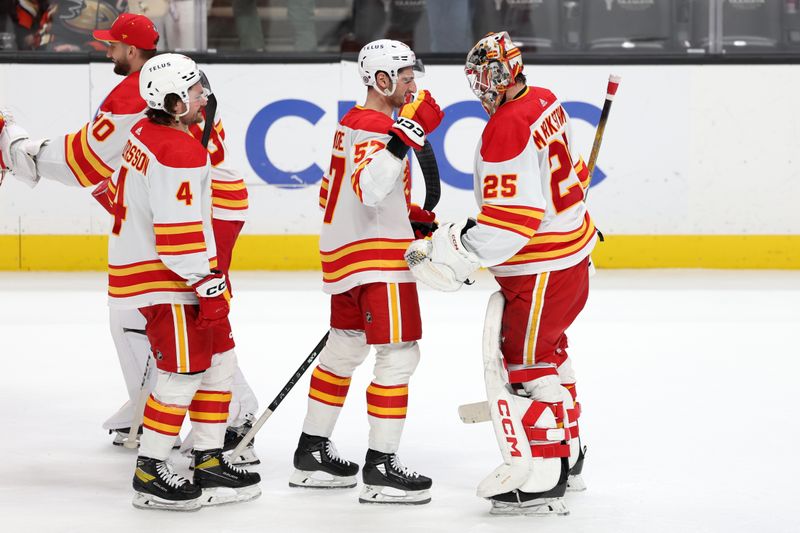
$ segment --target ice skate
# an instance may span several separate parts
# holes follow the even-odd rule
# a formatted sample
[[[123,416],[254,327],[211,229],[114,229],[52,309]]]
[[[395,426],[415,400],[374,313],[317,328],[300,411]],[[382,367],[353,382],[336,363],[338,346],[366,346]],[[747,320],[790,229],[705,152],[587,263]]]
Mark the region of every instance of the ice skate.
[[[417,505],[429,503],[431,499],[429,490],[432,484],[431,479],[409,470],[401,464],[396,454],[390,453],[384,453],[368,449],[362,474],[364,487],[359,497],[359,503],[400,504],[406,504]]]
[[[505,516],[545,516],[558,515],[565,516],[569,514],[563,497],[550,498],[542,497],[527,498],[533,495],[519,491],[515,491],[505,494],[496,496],[490,499],[492,505],[490,511],[490,515]]]
[[[129,427],[108,430],[110,434],[115,435],[111,443],[115,446],[123,446],[127,438],[130,431]],[[140,439],[143,431],[142,426],[139,426],[136,442],[138,448]],[[173,449],[178,449],[181,445],[181,439],[179,435],[175,440],[175,444],[173,445]]]
[[[245,421],[242,425],[233,427],[227,427],[225,435],[225,439],[223,447],[223,452],[229,455],[241,441],[248,432],[252,429],[254,418],[251,414],[245,415]],[[248,466],[260,464],[260,460],[257,455],[254,449],[254,445],[255,439],[252,439],[238,457],[229,457],[233,465],[238,466]]]
[[[356,475],[359,469],[358,465],[340,457],[334,445],[328,438],[302,433],[296,450],[294,454],[294,465],[296,469],[289,479],[289,487],[326,488],[351,488],[356,486]]]
[[[587,487],[581,475],[585,456],[587,450],[586,446],[582,446],[577,461],[569,471],[567,486],[567,492],[578,492],[585,491]]]
[[[202,489],[201,505],[208,506],[247,501],[257,498],[262,493],[259,484],[261,476],[257,473],[249,472],[232,465],[228,457],[223,454],[221,449],[194,452],[194,480],[196,485]]]
[[[133,481],[134,495],[132,503],[134,507],[142,509],[156,509],[176,511],[195,511],[200,509],[201,505],[200,498],[202,493],[200,488],[185,478],[173,472],[171,466],[165,461],[139,456]]]

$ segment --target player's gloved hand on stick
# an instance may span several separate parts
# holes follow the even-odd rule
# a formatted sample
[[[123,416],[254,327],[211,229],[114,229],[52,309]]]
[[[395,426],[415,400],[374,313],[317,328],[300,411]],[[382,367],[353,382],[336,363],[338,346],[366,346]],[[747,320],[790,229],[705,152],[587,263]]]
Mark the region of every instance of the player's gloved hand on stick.
[[[191,286],[195,291],[198,297],[199,303],[199,313],[196,323],[197,327],[203,329],[215,326],[223,321],[227,318],[229,311],[229,305],[225,295],[227,287],[226,278],[220,271],[212,270],[210,274]]]
[[[409,219],[416,239],[423,239],[431,235],[438,228],[438,224],[436,222],[436,216],[434,212],[426,210],[416,204],[409,204]]]
[[[440,123],[444,115],[440,108],[431,95],[429,91],[424,90],[419,92],[414,100],[403,105],[399,110],[397,119],[391,129],[406,145],[417,150],[423,147],[425,140],[425,136],[435,130]]]
[[[109,186],[110,178],[106,178],[98,184],[92,192],[92,195],[95,199],[109,214],[114,215],[115,212],[113,200],[110,195]]]

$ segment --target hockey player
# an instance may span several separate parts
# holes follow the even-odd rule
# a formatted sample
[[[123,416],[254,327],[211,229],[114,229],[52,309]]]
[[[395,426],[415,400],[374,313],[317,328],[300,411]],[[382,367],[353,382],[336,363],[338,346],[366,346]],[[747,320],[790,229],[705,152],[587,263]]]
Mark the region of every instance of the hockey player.
[[[376,356],[374,379],[366,391],[369,426],[369,444],[362,473],[364,488],[358,501],[365,503],[429,503],[431,480],[404,467],[396,456],[406,415],[409,381],[420,359],[417,340],[421,338],[421,321],[415,281],[403,259],[403,252],[414,237],[409,221],[410,175],[407,156],[408,148],[421,148],[426,134],[436,129],[443,116],[429,92],[422,91],[410,102],[417,89],[414,75],[423,71],[412,50],[401,42],[380,39],[364,46],[358,56],[358,70],[367,90],[366,104],[352,108],[341,120],[334,135],[330,167],[321,184],[320,204],[324,211],[320,243],[324,292],[331,295],[331,330],[311,379],[307,413],[294,458],[295,471],[288,482],[293,487],[355,487],[358,465],[339,457],[330,438],[347,394],[352,374],[375,346]],[[397,121],[391,115],[397,110]]]
[[[140,71],[143,63],[155,55],[159,36],[150,20],[143,15],[121,14],[109,29],[94,32],[94,37],[109,44],[107,55],[114,63],[114,72],[125,77],[104,100],[95,119],[76,133],[54,139],[31,140],[25,130],[12,122],[0,130],[0,155],[18,178],[33,188],[41,177],[58,181],[69,186],[95,187],[94,196],[108,210],[112,210],[113,195],[108,192],[107,181],[111,174],[119,165],[130,128],[144,117],[147,107],[138,90]],[[219,268],[227,276],[233,249],[245,219],[248,203],[247,190],[243,181],[229,163],[224,142],[225,134],[221,121],[216,116],[208,146],[212,167],[213,220],[218,252]],[[144,328],[143,318],[137,311],[110,309],[110,327],[130,400],[104,423],[103,427],[115,433],[114,444],[122,444],[128,433],[150,350],[146,338],[140,333]],[[241,372],[237,370],[226,448],[231,450],[249,428],[258,403]],[[253,464],[259,462],[252,447],[247,447],[243,458],[234,458],[241,464]],[[190,132],[199,140],[203,130],[204,123],[190,125]],[[148,380],[147,388],[152,388],[152,380]]]
[[[507,381],[516,396],[526,396],[521,410],[517,401],[503,397],[504,387],[488,387],[490,410],[508,469],[500,469],[488,477],[479,488],[479,494],[492,500],[493,513],[566,514],[562,498],[569,478],[570,488],[581,491],[584,487],[579,477],[584,459],[577,426],[581,408],[576,401],[575,376],[567,350],[567,330],[587,302],[590,253],[595,245],[595,229],[584,202],[589,173],[573,142],[569,118],[557,97],[548,89],[526,85],[521,55],[506,32],[490,34],[478,42],[468,54],[465,69],[469,84],[490,117],[479,141],[475,156],[474,191],[481,209],[476,219],[442,225],[429,241],[415,241],[406,254],[416,278],[442,290],[456,290],[480,266],[488,267],[500,286],[505,302],[502,312],[502,340],[499,347],[507,369]],[[520,452],[508,435],[511,427],[523,428],[531,449]],[[514,474],[502,477],[516,464]],[[527,460],[521,465],[514,463],[523,456]]]
[[[135,507],[192,510],[200,506],[250,500],[260,495],[259,475],[234,467],[222,451],[236,360],[229,323],[225,276],[216,269],[217,261],[211,215],[212,208],[209,155],[205,148],[189,134],[189,125],[201,122],[206,98],[196,63],[181,54],[163,54],[144,63],[139,81],[140,91],[148,106],[147,117],[133,126],[123,152],[123,161],[108,185],[115,193],[114,222],[109,240],[109,306],[140,311],[146,320],[146,331],[159,373],[145,410],[144,427],[133,483]],[[172,472],[167,460],[188,409],[193,426],[195,455],[194,484]]]

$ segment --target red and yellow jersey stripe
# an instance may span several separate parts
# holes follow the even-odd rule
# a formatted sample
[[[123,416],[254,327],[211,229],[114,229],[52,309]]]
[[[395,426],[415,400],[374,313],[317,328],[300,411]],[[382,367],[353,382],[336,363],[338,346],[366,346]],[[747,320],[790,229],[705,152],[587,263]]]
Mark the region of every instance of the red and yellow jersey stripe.
[[[113,169],[106,164],[88,144],[88,133],[89,123],[76,133],[65,136],[65,153],[67,165],[81,186],[85,187],[94,186],[112,175]]]
[[[504,205],[483,204],[481,211],[477,218],[478,223],[514,232],[528,239],[531,239],[540,225],[545,212],[541,209],[524,206]]]
[[[408,401],[408,384],[403,385],[389,386],[378,385],[372,382],[367,390],[367,410],[369,415],[380,418],[402,419],[406,417]]]
[[[248,192],[243,179],[232,181],[212,180],[212,205],[215,209],[238,210],[246,210],[248,207]]]
[[[588,167],[581,156],[578,161],[574,166],[575,171],[579,179],[582,188],[585,190],[589,187],[589,172]]]
[[[167,268],[159,259],[123,265],[108,265],[108,296],[119,298],[130,297],[153,292],[166,292],[193,293],[194,291],[182,277]],[[211,259],[210,264],[211,269],[218,267],[216,257]]]
[[[587,211],[580,227],[572,231],[562,232],[537,233],[518,253],[505,262],[502,266],[514,265],[547,261],[558,259],[572,255],[584,248],[591,240],[595,232],[595,227]]]
[[[383,239],[377,238],[358,241],[333,250],[320,252],[324,282],[331,283],[339,281],[354,273],[366,271],[399,271],[408,270],[408,266],[404,258],[404,254],[412,239]]]
[[[330,181],[327,175],[323,175],[320,187],[319,194],[319,205],[322,210],[325,210],[327,205]]]
[[[354,192],[359,201],[363,204],[363,192],[360,185],[360,180],[361,174],[365,167],[371,162],[370,158],[364,160],[358,165],[356,169],[353,173],[351,177],[351,185]]]
[[[202,221],[193,221],[195,222],[180,223],[154,224],[156,252],[160,255],[178,255],[203,252],[206,252],[206,246]]]

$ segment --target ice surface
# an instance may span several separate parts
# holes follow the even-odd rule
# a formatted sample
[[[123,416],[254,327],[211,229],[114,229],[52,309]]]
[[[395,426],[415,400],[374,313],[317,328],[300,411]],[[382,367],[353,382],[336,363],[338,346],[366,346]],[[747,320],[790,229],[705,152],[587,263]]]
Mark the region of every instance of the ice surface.
[[[497,518],[488,516],[488,504],[474,495],[477,483],[501,461],[489,424],[461,425],[456,406],[484,399],[479,348],[485,302],[495,285],[487,277],[454,295],[421,290],[424,326],[421,363],[411,383],[409,413],[400,454],[403,463],[433,478],[432,504],[414,508],[358,505],[357,490],[315,492],[288,488],[291,459],[305,411],[309,372],[273,415],[257,438],[264,495],[254,502],[185,514],[136,510],[131,507],[133,452],[112,446],[100,423],[123,403],[125,392],[107,325],[103,274],[0,274],[0,354],[4,368],[0,394],[3,416],[0,462],[0,532],[185,532],[305,531],[324,532],[508,532],[520,527],[533,532],[767,532],[800,530],[796,513],[798,468],[794,445],[798,440],[796,385],[800,371],[800,272],[602,271],[594,279],[589,304],[570,332],[570,349],[578,374],[578,392],[583,405],[582,432],[590,448],[584,472],[589,490],[566,497],[571,516],[546,518]],[[319,288],[318,274],[234,273],[235,296],[232,319],[241,366],[265,408],[324,332],[330,304]],[[356,373],[333,439],[343,456],[362,463],[367,439],[364,391],[371,378],[371,357]],[[187,461],[175,459],[181,470]]]

